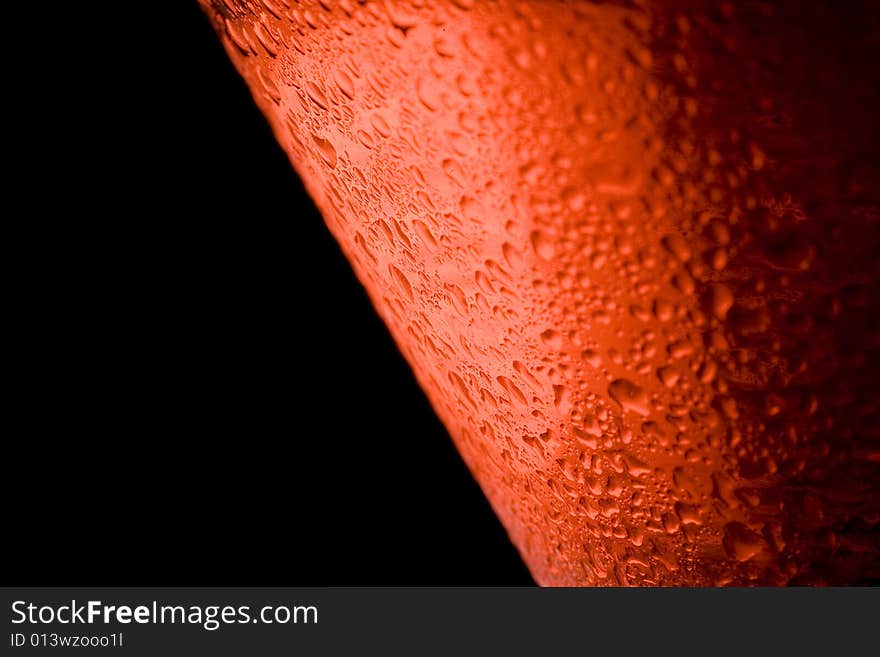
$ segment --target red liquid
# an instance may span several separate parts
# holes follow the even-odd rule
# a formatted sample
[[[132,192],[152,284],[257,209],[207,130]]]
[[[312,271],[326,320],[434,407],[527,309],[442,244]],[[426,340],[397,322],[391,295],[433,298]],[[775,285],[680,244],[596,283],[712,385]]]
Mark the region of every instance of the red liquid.
[[[880,428],[878,299],[879,103],[880,19],[876,3],[576,2],[202,0],[226,47],[454,440],[538,582],[547,585],[848,584],[880,580]],[[291,244],[291,257],[309,245]]]

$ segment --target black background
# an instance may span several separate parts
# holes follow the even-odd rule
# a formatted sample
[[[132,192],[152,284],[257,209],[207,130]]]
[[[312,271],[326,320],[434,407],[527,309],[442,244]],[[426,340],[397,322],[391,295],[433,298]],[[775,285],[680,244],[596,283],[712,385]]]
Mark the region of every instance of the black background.
[[[23,234],[11,243],[21,261],[11,272],[10,296],[20,303],[6,318],[16,337],[9,341],[9,418],[4,463],[6,584],[24,585],[512,585],[533,582],[435,415],[232,66],[205,17],[191,0],[142,8],[129,17],[114,13],[115,28],[82,33],[59,22],[59,70],[39,78],[50,104],[32,102],[24,91],[16,97],[19,108],[44,114],[17,175],[29,208],[15,219]]]

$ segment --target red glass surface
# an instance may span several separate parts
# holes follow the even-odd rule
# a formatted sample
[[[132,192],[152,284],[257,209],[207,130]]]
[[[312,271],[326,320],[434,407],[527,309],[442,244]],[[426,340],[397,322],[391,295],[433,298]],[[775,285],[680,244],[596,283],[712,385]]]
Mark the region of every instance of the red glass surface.
[[[455,442],[538,582],[547,585],[845,584],[880,580],[880,413],[878,391],[878,152],[878,8],[876,3],[643,1],[615,2],[201,0],[231,56]],[[398,467],[420,468],[402,453]],[[290,258],[310,245],[291,243]]]

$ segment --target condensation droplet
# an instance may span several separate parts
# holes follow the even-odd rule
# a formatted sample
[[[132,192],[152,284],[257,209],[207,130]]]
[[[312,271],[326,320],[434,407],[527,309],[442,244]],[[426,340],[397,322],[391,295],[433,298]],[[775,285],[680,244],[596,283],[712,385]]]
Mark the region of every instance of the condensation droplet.
[[[335,167],[337,162],[337,154],[334,146],[329,140],[313,135],[313,140],[322,159],[331,169]]]
[[[627,379],[617,379],[610,383],[608,387],[608,394],[625,410],[632,411],[640,415],[645,416],[650,414],[649,402],[647,394],[644,389]]]
[[[546,260],[552,260],[555,254],[555,248],[553,242],[541,231],[535,231],[531,233],[531,243],[536,254],[540,257]]]
[[[308,96],[317,106],[324,110],[329,109],[329,103],[325,94],[318,85],[311,81],[307,81],[305,85],[305,89]]]

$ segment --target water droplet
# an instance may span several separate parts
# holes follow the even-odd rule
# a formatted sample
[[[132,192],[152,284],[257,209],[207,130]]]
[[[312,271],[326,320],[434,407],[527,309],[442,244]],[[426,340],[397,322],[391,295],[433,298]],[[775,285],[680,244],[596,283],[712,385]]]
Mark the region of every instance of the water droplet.
[[[305,89],[308,96],[317,106],[324,110],[329,109],[329,102],[324,92],[318,85],[311,81],[307,81],[305,84]]]
[[[734,302],[734,296],[730,289],[724,284],[716,283],[709,286],[706,295],[706,304],[714,316],[720,319],[724,319]]]
[[[540,257],[546,260],[552,260],[555,254],[555,247],[553,242],[548,238],[546,234],[541,231],[535,231],[531,233],[531,240],[534,251]]]
[[[562,346],[562,337],[556,330],[549,329],[541,333],[541,340],[547,345],[554,349],[560,349]]]
[[[763,549],[765,545],[764,539],[757,533],[748,528],[746,525],[740,522],[730,522],[725,525],[724,530],[723,544],[726,551],[729,556],[734,559],[741,562],[751,559],[760,553]]]
[[[481,203],[474,198],[469,196],[463,196],[460,201],[460,208],[463,217],[469,221],[478,222],[484,218],[485,212]]]
[[[313,135],[313,140],[317,148],[319,154],[321,158],[331,169],[335,167],[337,162],[337,154],[334,146],[329,140]]]
[[[388,123],[381,114],[373,114],[370,119],[371,125],[381,137],[386,138],[390,137],[391,133],[391,129]]]
[[[334,74],[334,78],[341,92],[350,99],[354,99],[354,83],[351,77],[343,69],[337,69]]]
[[[658,377],[666,388],[673,388],[680,379],[680,372],[673,366],[663,366],[658,369],[657,372]]]
[[[412,289],[409,281],[402,271],[393,265],[389,265],[389,270],[392,276],[402,293],[406,296],[409,301],[413,301],[414,297]]]
[[[647,394],[643,389],[634,383],[627,379],[617,379],[610,383],[608,387],[608,394],[625,410],[632,411],[642,416],[646,416],[650,414],[649,402]]]
[[[691,250],[686,240],[681,235],[676,234],[665,236],[662,240],[663,245],[675,258],[681,262],[687,262],[691,257]]]
[[[417,95],[422,104],[428,109],[435,112],[440,106],[440,100],[439,83],[435,78],[423,77],[417,81]]]
[[[441,166],[443,170],[452,182],[461,187],[465,186],[465,174],[463,169],[456,159],[448,158],[442,161]]]

